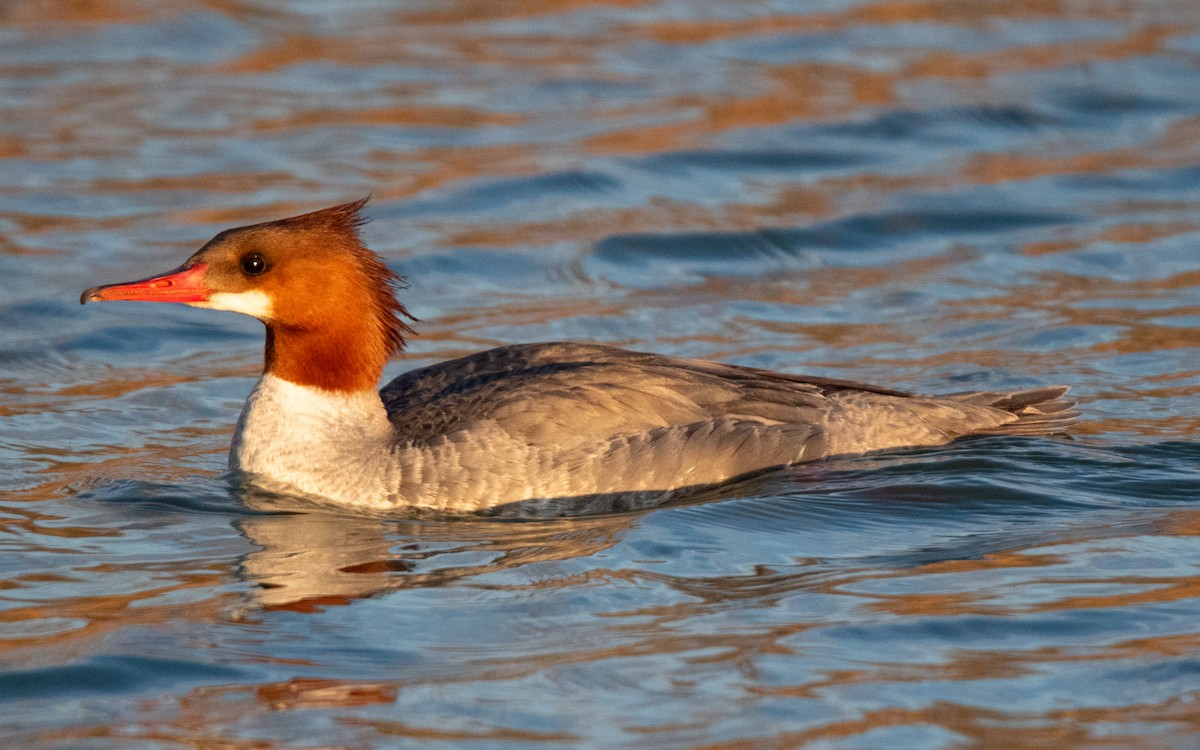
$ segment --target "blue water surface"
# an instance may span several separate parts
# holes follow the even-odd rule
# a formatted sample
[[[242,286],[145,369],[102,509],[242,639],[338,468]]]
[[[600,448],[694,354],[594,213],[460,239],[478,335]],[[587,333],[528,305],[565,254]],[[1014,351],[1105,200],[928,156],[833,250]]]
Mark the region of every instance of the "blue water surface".
[[[1200,7],[1184,0],[1039,4],[824,0],[820,3],[454,2],[32,0],[0,8],[0,674],[0,746],[27,748],[719,747],[723,748],[1194,747],[1200,731],[1200,78]],[[171,269],[218,231],[370,195],[366,241],[410,281],[403,297],[421,333],[387,375],[503,343],[571,338],[931,392],[1069,384],[1084,416],[1067,437],[989,438],[792,467],[657,510],[524,521],[408,513],[370,518],[241,489],[222,477],[232,425],[261,365],[262,325],[242,316],[163,305],[78,306],[82,288]]]

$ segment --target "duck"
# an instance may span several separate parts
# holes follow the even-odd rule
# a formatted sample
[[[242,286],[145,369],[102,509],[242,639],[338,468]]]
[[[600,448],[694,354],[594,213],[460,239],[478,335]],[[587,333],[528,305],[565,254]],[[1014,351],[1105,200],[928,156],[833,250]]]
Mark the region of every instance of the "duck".
[[[259,489],[370,512],[422,509],[455,513],[480,513],[572,499],[623,498],[649,504],[794,464],[900,448],[935,446],[976,435],[1048,435],[1063,432],[1077,415],[1064,385],[1000,392],[970,391],[931,396],[845,380],[813,377],[587,343],[561,341],[502,346],[405,372],[378,389],[386,362],[404,350],[415,320],[396,296],[406,282],[362,241],[365,198],[309,213],[221,231],[176,269],[147,278],[92,287],[81,293],[81,303],[108,301],[166,302],[251,315],[265,325],[264,365],[237,421],[228,456],[230,474]]]

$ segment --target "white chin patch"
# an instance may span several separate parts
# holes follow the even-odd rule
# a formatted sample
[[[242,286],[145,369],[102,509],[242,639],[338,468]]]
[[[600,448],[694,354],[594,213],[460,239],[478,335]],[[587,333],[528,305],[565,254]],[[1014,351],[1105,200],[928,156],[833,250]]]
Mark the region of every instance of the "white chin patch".
[[[261,291],[254,290],[240,293],[225,293],[219,292],[211,294],[206,301],[189,303],[192,307],[230,311],[245,314],[265,321],[271,317],[272,307],[271,301],[268,295]]]

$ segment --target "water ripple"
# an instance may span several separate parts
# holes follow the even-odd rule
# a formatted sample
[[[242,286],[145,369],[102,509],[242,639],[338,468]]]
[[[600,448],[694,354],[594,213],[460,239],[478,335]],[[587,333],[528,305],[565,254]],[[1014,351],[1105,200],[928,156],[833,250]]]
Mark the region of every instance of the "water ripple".
[[[0,691],[9,708],[0,735],[4,747],[519,745],[631,747],[889,747],[1095,745],[1186,747],[1197,733],[1196,572],[1200,289],[1196,164],[1200,162],[1200,12],[1182,0],[1050,4],[850,1],[708,3],[219,2],[95,3],[32,0],[0,9],[0,450]],[[1070,384],[1084,415],[1069,439],[990,438],[783,469],[657,508],[578,518],[512,520],[403,513],[374,518],[253,491],[222,474],[231,430],[261,364],[262,328],[256,321],[164,306],[78,306],[82,288],[172,268],[221,229],[307,210],[372,194],[365,237],[411,285],[402,292],[422,331],[388,374],[504,342],[574,338],[934,392]]]

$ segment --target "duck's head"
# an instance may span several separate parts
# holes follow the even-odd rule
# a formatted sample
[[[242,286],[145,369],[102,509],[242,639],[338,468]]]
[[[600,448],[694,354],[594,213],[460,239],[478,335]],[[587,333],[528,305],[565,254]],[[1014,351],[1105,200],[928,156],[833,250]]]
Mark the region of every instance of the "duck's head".
[[[404,318],[413,319],[394,296],[401,281],[360,239],[362,200],[285,219],[231,229],[219,233],[179,267],[167,273],[140,280],[94,287],[83,292],[80,302],[119,301],[175,302],[197,307],[238,312],[260,319],[267,327],[265,371],[297,384],[339,391],[352,391],[375,387],[388,358],[403,348],[406,334],[412,333]]]

